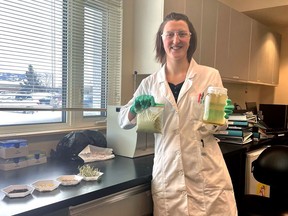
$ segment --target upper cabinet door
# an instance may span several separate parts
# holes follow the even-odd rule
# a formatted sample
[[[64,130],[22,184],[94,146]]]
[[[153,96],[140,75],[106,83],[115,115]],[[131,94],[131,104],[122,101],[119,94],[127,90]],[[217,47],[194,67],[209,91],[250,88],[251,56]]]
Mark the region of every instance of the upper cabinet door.
[[[274,32],[273,35],[274,35],[274,39],[273,41],[275,42],[274,47],[275,49],[273,54],[274,64],[274,69],[272,73],[272,85],[278,85],[279,83],[279,75],[280,63],[280,59],[281,41],[281,35],[277,33]]]
[[[267,84],[277,85],[279,80],[279,60],[281,37],[279,34],[272,32],[269,28],[258,22],[253,21],[252,29],[251,42],[251,59],[250,68],[249,81],[260,83]]]
[[[218,3],[217,29],[216,50],[216,63],[215,67],[220,71],[221,76],[225,79],[240,81],[244,82],[248,80],[249,67],[250,49],[250,38],[252,22],[250,18],[243,14],[221,3]]]
[[[217,22],[216,41],[216,45],[215,68],[219,70],[220,73],[222,78],[226,78],[231,77],[231,71],[230,64],[228,64],[230,56],[229,55],[230,52],[229,47],[229,40],[230,34],[229,36],[230,28],[230,7],[227,6],[219,2],[217,8]]]
[[[178,1],[172,0],[164,0],[164,16],[165,16],[172,12],[180,13],[184,13],[185,15],[186,4],[188,4],[187,0],[176,0]],[[194,1],[200,1],[198,0],[191,0]],[[157,1],[159,0],[155,0],[153,1]],[[203,0],[199,0],[201,1]]]
[[[250,48],[250,39],[252,24],[252,19],[247,16],[232,9],[231,10],[230,22],[229,51],[229,60],[227,63],[230,69],[230,75],[233,79],[237,79],[247,81],[248,79],[249,68]]]
[[[164,0],[134,0],[134,43],[133,70],[138,72],[140,74],[150,74],[160,69],[160,64],[156,62],[155,57],[155,48],[154,50],[155,44],[156,34],[161,23],[163,19],[163,8]]]
[[[269,56],[266,53],[267,46],[265,44],[266,39],[268,31],[268,29],[263,25],[253,20],[251,40],[251,60],[249,80],[257,82],[266,83],[272,82],[272,71],[268,68],[272,66],[271,65],[270,61],[267,57]]]
[[[200,43],[202,35],[201,29],[202,27],[202,18],[203,4],[203,0],[193,0],[191,1],[186,1],[186,13],[184,13],[188,16],[192,23],[195,29],[197,36],[197,47],[195,53],[194,52],[193,57],[199,64],[200,62],[200,53],[201,47]],[[173,1],[175,5],[175,0],[173,0]],[[166,0],[165,0],[165,4],[166,4]],[[178,0],[177,3],[178,5]]]
[[[218,5],[217,1],[205,0],[203,0],[202,26],[201,30],[202,30],[201,36],[202,34],[201,40],[198,41],[198,44],[200,44],[201,51],[200,52],[200,64],[206,65],[211,67],[215,67],[215,61],[216,43],[217,11],[217,5]]]
[[[217,1],[212,0],[193,0],[191,1],[186,1],[186,13],[193,25],[196,31],[197,35],[197,48],[193,56],[194,59],[200,64],[215,67],[215,62],[216,40],[216,32],[217,12],[216,7],[217,9]]]

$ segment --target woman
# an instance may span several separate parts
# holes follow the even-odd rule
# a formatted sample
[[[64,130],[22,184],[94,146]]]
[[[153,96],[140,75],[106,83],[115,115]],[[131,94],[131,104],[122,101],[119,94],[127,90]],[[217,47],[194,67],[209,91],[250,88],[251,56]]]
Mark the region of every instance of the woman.
[[[122,108],[119,114],[119,124],[122,128],[129,129],[136,125],[136,116],[138,111],[155,105],[155,102],[164,104],[163,130],[162,134],[155,134],[155,150],[152,185],[152,193],[154,205],[154,216],[164,216],[168,215],[175,216],[205,216],[210,215],[233,216],[238,215],[231,180],[220,149],[212,133],[221,128],[212,125],[203,123],[200,116],[203,111],[203,105],[199,99],[199,95],[205,94],[209,86],[223,87],[219,72],[214,68],[198,65],[192,57],[196,47],[196,33],[192,24],[184,14],[172,13],[165,18],[158,31],[156,41],[156,59],[162,63],[162,68],[157,72],[144,79],[134,94],[133,98]],[[232,113],[233,107],[228,105],[225,110],[226,118]]]

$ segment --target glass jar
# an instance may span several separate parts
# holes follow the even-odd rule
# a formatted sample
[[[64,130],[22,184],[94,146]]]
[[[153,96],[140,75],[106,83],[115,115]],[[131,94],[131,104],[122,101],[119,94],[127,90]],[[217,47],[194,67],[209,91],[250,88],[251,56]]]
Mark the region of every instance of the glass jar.
[[[227,94],[227,90],[226,88],[218,87],[209,87],[207,91],[207,95],[205,96],[204,107],[203,122],[211,124],[220,125],[224,125],[225,123],[225,115],[224,108],[226,104],[227,98],[228,100]]]

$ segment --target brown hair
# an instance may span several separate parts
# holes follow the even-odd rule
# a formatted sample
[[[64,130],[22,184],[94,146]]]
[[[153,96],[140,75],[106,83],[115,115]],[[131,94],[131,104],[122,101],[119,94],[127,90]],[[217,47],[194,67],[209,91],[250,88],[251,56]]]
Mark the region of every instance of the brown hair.
[[[164,20],[159,27],[158,31],[156,35],[156,41],[155,45],[156,55],[156,60],[162,64],[166,63],[166,52],[165,52],[163,43],[162,38],[163,30],[167,22],[173,20],[178,21],[182,20],[186,22],[191,33],[190,41],[189,43],[190,45],[187,51],[187,58],[188,62],[190,62],[195,51],[197,46],[197,37],[196,32],[193,25],[187,16],[183,14],[179,13],[172,12],[165,17]]]

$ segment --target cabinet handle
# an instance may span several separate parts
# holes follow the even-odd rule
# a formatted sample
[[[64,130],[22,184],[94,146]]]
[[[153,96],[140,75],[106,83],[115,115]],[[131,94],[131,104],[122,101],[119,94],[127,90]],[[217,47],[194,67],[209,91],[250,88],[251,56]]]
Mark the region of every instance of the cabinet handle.
[[[239,76],[233,76],[234,79],[239,79]]]

